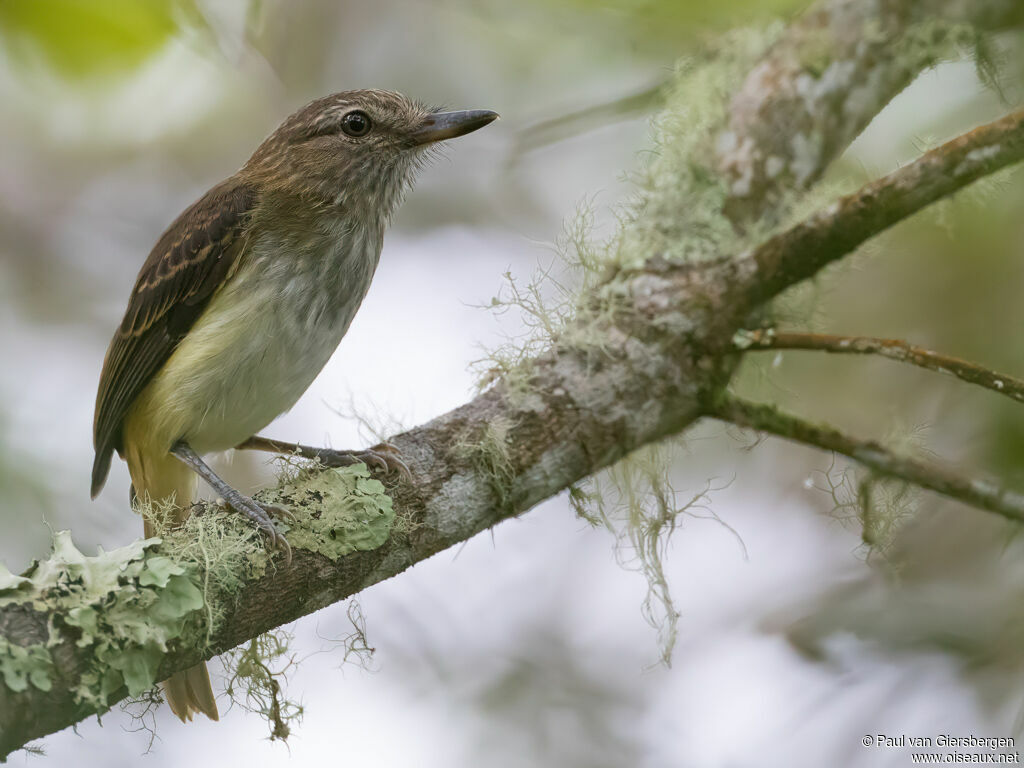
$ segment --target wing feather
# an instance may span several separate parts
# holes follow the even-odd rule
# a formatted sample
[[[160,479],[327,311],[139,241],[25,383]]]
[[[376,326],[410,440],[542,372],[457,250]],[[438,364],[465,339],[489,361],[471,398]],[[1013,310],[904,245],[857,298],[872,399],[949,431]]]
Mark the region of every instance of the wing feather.
[[[129,407],[165,362],[202,312],[239,257],[244,245],[246,226],[257,195],[252,187],[233,177],[214,187],[180,215],[161,236],[140,271],[123,319],[110,344],[99,383],[94,423],[94,444],[96,452],[92,475],[92,497],[96,496],[105,482],[113,451],[122,449],[122,425]]]

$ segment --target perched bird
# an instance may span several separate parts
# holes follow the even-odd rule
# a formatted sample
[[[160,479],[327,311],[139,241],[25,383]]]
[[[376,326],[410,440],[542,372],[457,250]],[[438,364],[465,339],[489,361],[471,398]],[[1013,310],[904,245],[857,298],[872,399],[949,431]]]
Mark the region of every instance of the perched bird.
[[[292,407],[322,369],[345,334],[366,293],[378,263],[385,228],[433,144],[477,130],[498,117],[491,111],[434,112],[397,93],[375,90],[339,92],[314,101],[290,116],[266,139],[238,172],[216,185],[180,215],[161,236],[140,271],[124,317],[107,351],[98,389],[94,425],[93,499],[104,485],[114,450],[129,464],[133,500],[176,503],[178,523],[187,516],[199,474],[223,499],[226,506],[250,518],[290,557],[290,547],[271,521],[273,510],[232,489],[207,466],[200,455],[238,446],[287,450],[301,446],[269,442],[255,434]],[[204,663],[164,681],[170,709],[184,721],[200,711],[216,721],[218,713]],[[344,455],[394,467],[396,462],[370,450]]]

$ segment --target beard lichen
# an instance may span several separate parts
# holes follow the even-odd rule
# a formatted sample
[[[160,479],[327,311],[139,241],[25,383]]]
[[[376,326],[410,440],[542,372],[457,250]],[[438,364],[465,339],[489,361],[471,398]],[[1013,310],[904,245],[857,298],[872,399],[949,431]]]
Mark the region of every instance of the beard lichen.
[[[266,719],[270,727],[269,739],[287,741],[293,725],[301,721],[303,714],[302,705],[284,696],[284,687],[290,674],[299,662],[291,650],[292,634],[284,629],[279,628],[263,634],[221,656],[227,678],[225,691],[232,703],[248,712],[255,713]]]
[[[506,274],[510,286],[490,304],[500,312],[517,306],[525,319],[526,335],[494,351],[483,365],[482,388],[500,379],[513,405],[530,396],[531,360],[545,351],[572,348],[590,355],[607,354],[607,320],[618,311],[623,292],[620,283],[654,258],[668,264],[695,263],[740,256],[774,233],[834,201],[842,181],[833,180],[807,190],[794,188],[800,173],[778,191],[772,214],[737,228],[725,213],[731,190],[714,160],[728,138],[729,99],[783,29],[777,24],[763,30],[739,30],[719,39],[700,56],[682,61],[666,90],[665,108],[652,122],[653,146],[631,178],[635,186],[634,196],[614,212],[618,225],[609,239],[593,240],[593,212],[589,202],[569,224],[558,248],[562,259],[521,288]],[[669,453],[645,448],[569,493],[571,502],[581,516],[614,532],[620,560],[644,573],[651,585],[643,613],[658,630],[665,662],[675,639],[675,613],[661,561],[681,510],[703,509],[709,486],[680,507],[667,480]],[[913,73],[974,41],[964,27],[934,21],[912,26],[894,51]],[[866,539],[877,543],[890,537],[894,522],[911,503],[899,488],[871,480],[861,483],[861,496],[875,499],[862,515]],[[835,77],[845,63],[828,61],[829,46],[817,45],[805,73],[822,88],[850,88]],[[480,471],[501,489],[501,443],[485,433],[474,450]],[[822,160],[824,127],[817,125],[809,135],[793,136],[794,146],[804,143],[806,157],[797,152],[792,164]]]
[[[641,168],[632,175],[636,191],[614,214],[619,226],[604,242],[592,239],[594,215],[591,204],[582,205],[557,245],[561,260],[521,287],[507,274],[508,287],[490,303],[498,312],[519,308],[527,333],[493,352],[483,366],[482,388],[499,379],[512,404],[528,402],[531,383],[530,360],[546,350],[571,348],[595,356],[620,353],[608,348],[610,335],[605,332],[630,294],[621,284],[628,271],[640,268],[652,257],[670,263],[694,263],[741,253],[768,234],[768,225],[755,224],[740,232],[723,212],[730,189],[714,165],[715,138],[727,123],[729,96],[780,33],[780,25],[764,30],[741,30],[727,35],[709,48],[703,57],[680,62],[672,84],[666,88],[666,106],[653,123],[653,149],[644,155]],[[713,516],[706,503],[712,484],[680,504],[668,479],[671,451],[656,446],[638,450],[614,466],[570,491],[570,502],[581,517],[612,532],[616,541],[616,555],[622,565],[642,572],[650,589],[641,609],[647,621],[658,630],[663,662],[668,663],[675,640],[677,618],[662,560],[681,514]],[[464,440],[460,447],[490,484],[499,504],[507,498],[508,424],[495,423],[487,431]]]
[[[729,195],[729,184],[715,166],[716,143],[727,122],[729,99],[772,42],[780,36],[782,27],[776,24],[764,29],[738,29],[720,38],[699,57],[680,61],[663,109],[653,122],[653,146],[644,165],[631,176],[636,188],[635,198],[626,205],[621,229],[606,247],[609,259],[623,269],[641,268],[648,259],[657,256],[669,262],[697,262],[737,254],[767,234],[765,227],[756,224],[740,233],[724,212]]]
[[[779,35],[782,27],[773,24],[769,29],[735,31],[710,44],[700,58],[681,60],[667,89],[665,107],[652,122],[652,148],[643,154],[640,167],[627,177],[635,185],[632,195],[612,211],[617,225],[610,238],[593,238],[595,214],[591,200],[581,204],[555,245],[556,261],[522,285],[506,272],[506,287],[485,306],[501,314],[515,308],[520,312],[525,331],[486,355],[476,366],[481,372],[480,387],[486,387],[499,379],[510,394],[529,392],[530,359],[553,347],[585,348],[599,355],[606,338],[601,329],[617,311],[623,298],[615,277],[624,271],[640,268],[652,257],[675,263],[703,261],[741,252],[767,234],[766,226],[754,225],[740,232],[723,212],[729,188],[714,166],[715,137],[726,124],[729,98],[757,59]]]
[[[857,466],[847,459],[833,455],[830,465],[825,469],[812,471],[805,484],[828,495],[833,505],[829,513],[843,525],[860,528],[865,559],[876,564],[888,562],[890,551],[902,530],[916,515],[920,507],[921,493],[919,488],[897,479],[883,477],[868,469]],[[901,455],[935,458],[925,446],[926,426],[909,427],[893,425],[880,442],[891,447]]]
[[[455,453],[460,459],[471,463],[479,474],[484,477],[498,507],[503,509],[509,503],[514,471],[512,466],[508,443],[509,433],[515,424],[506,417],[500,416],[489,421],[479,433],[460,436],[455,446]]]
[[[640,572],[648,581],[648,592],[642,604],[642,613],[646,621],[657,631],[662,664],[669,665],[676,640],[678,616],[664,569],[664,559],[669,547],[671,534],[680,526],[682,517],[716,520],[737,538],[745,558],[747,552],[737,532],[717,517],[709,505],[711,494],[725,487],[708,481],[702,489],[687,496],[674,487],[669,472],[673,462],[669,445],[652,445],[638,450],[603,472],[570,489],[569,501],[577,515],[592,525],[608,530],[615,537],[615,557],[622,567]]]

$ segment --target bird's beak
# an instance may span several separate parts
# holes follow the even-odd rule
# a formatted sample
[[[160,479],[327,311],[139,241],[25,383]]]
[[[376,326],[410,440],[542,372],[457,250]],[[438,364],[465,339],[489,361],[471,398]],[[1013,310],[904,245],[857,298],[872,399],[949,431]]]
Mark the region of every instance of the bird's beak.
[[[419,129],[412,134],[412,141],[417,146],[457,137],[473,132],[489,124],[499,117],[498,113],[488,110],[469,110],[463,111],[433,113],[426,118]]]

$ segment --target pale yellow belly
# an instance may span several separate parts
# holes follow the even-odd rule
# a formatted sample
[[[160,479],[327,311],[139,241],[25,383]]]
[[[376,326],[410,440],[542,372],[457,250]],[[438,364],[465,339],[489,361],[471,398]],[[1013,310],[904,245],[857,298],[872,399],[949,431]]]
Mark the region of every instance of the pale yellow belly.
[[[281,286],[274,279],[237,279],[219,293],[127,413],[125,424],[125,443],[144,443],[151,452],[164,453],[178,440],[186,440],[199,454],[230,449],[259,431],[294,405],[329,359],[347,329],[355,308],[327,322],[309,322],[308,307],[317,287]],[[281,294],[284,289],[307,295],[298,303]]]

